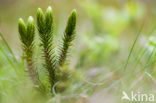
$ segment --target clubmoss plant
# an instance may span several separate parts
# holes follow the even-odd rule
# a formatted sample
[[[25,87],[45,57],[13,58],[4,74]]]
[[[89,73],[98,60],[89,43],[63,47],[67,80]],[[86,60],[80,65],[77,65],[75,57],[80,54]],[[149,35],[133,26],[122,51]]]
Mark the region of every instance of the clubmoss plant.
[[[43,64],[45,68],[47,71],[49,79],[49,82],[51,86],[51,90],[52,88],[53,90],[55,85],[57,89],[57,87],[56,83],[60,81],[63,85],[66,82],[68,82],[68,76],[70,72],[65,71],[68,69],[63,69],[67,56],[68,52],[69,52],[69,48],[72,44],[72,42],[75,36],[76,20],[76,10],[73,10],[71,14],[68,19],[64,34],[61,41],[62,41],[61,44],[58,49],[59,53],[56,53],[53,41],[53,15],[52,8],[49,6],[44,14],[41,8],[38,8],[37,13],[37,31],[38,29],[42,49],[44,64]],[[35,67],[33,61],[33,53],[35,30],[34,21],[32,17],[29,17],[27,25],[26,26],[24,22],[20,17],[18,25],[19,29],[20,38],[22,42],[23,51],[26,56],[27,65],[28,69],[28,72],[31,78],[35,84],[38,84],[39,79],[38,78],[38,74],[35,69]],[[63,86],[63,90],[68,86]],[[58,54],[60,55],[55,55]]]
[[[59,66],[62,66],[65,62],[67,55],[69,47],[72,45],[72,42],[75,36],[76,21],[76,17],[77,13],[76,15],[76,10],[73,10],[71,14],[68,19],[65,31],[62,39],[63,43],[63,44],[59,50],[60,53],[58,58],[58,62]]]
[[[19,19],[18,24],[18,28],[20,36],[20,39],[22,43],[22,47],[24,54],[24,56],[26,60],[27,65],[27,69],[28,73],[32,80],[35,85],[38,85],[39,80],[38,77],[37,70],[36,72],[33,60],[33,53],[34,41],[35,27],[33,17],[30,16],[28,19],[27,25],[26,26],[22,18]]]
[[[59,53],[57,54],[59,54],[57,58],[58,62],[57,60],[57,79],[59,82],[57,83],[56,90],[58,92],[62,92],[68,87],[70,83],[69,78],[72,76],[70,75],[74,72],[66,65],[64,64],[66,64],[66,60],[70,47],[71,45],[72,47],[72,42],[75,36],[76,23],[76,19],[77,13],[76,15],[76,10],[73,10],[68,19],[65,30],[64,34],[62,38],[61,44],[59,46],[58,51]]]
[[[43,50],[44,54],[45,64],[44,63],[46,70],[47,68],[48,73],[51,86],[53,87],[53,85],[54,85],[56,81],[55,71],[56,67],[55,69],[56,65],[55,67],[56,62],[54,54],[53,39],[53,15],[51,7],[48,7],[46,11],[45,16],[43,13],[41,8],[40,7],[37,11],[37,23],[39,34],[41,41],[42,47],[43,45]]]

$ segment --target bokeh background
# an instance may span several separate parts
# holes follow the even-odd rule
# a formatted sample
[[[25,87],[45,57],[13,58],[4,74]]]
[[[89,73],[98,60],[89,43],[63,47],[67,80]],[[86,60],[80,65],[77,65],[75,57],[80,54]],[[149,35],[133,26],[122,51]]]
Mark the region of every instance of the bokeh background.
[[[155,60],[156,32],[156,0],[0,0],[0,30],[3,34],[14,53],[17,59],[22,55],[21,48],[21,44],[19,40],[17,23],[19,18],[22,17],[26,21],[30,15],[36,18],[36,12],[38,7],[43,8],[44,12],[49,5],[53,8],[54,18],[54,33],[57,38],[61,37],[64,31],[64,30],[68,16],[73,9],[76,9],[78,14],[76,38],[74,42],[74,45],[71,51],[70,64],[71,68],[81,71],[83,76],[83,81],[87,86],[83,88],[83,90],[79,92],[81,99],[80,98],[75,102],[70,103],[119,103],[122,93],[123,90],[132,91],[138,90],[149,93],[156,93],[156,78]],[[4,68],[3,63],[7,66],[7,62],[4,62],[5,59],[0,59],[1,68]],[[123,70],[128,60],[128,64],[126,67],[127,72]],[[131,48],[137,38],[137,41],[133,49]],[[118,83],[121,78],[126,78],[122,82]],[[4,74],[8,70],[2,70]],[[129,54],[131,58],[127,60]],[[1,83],[1,88],[5,85]],[[3,77],[8,77],[8,74]],[[138,38],[135,37],[139,34]],[[138,85],[138,81],[141,81]],[[36,35],[38,34],[36,30]],[[56,43],[58,42],[56,39]],[[56,98],[60,98],[59,96]],[[114,84],[119,83],[116,85]]]

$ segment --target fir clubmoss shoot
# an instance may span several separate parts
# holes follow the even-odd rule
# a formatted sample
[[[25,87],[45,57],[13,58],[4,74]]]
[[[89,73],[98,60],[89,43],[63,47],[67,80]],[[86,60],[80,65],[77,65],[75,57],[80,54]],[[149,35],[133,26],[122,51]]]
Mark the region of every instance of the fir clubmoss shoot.
[[[32,80],[35,85],[38,85],[39,80],[38,77],[37,70],[36,72],[33,60],[33,55],[34,39],[35,29],[33,17],[32,19],[31,15],[28,19],[27,25],[26,26],[22,18],[19,19],[18,24],[18,28],[20,36],[20,41],[21,39],[23,51],[25,56],[24,56],[26,60],[27,63],[28,73]]]
[[[76,10],[73,10],[71,14],[68,19],[65,31],[62,39],[63,43],[61,46],[60,50],[59,51],[60,53],[58,58],[58,62],[59,66],[62,66],[65,62],[67,55],[69,47],[72,45],[72,42],[75,36],[76,21],[76,19],[77,15]]]
[[[55,70],[55,66],[56,68],[55,63],[56,61],[54,55],[54,49],[52,41],[53,43],[53,15],[51,7],[48,7],[44,16],[42,9],[40,7],[37,11],[37,23],[40,39],[41,39],[41,43],[43,47],[44,56],[45,64],[44,64],[46,69],[47,69],[49,76],[49,78],[50,82],[52,88],[55,83],[56,83]]]

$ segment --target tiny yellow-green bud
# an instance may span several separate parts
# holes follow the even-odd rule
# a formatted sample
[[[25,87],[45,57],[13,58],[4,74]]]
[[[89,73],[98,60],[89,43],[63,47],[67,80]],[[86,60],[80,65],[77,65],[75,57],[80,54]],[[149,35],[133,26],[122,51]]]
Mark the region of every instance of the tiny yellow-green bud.
[[[43,14],[43,12],[41,8],[38,8],[37,11],[38,14],[39,12]]]
[[[41,8],[38,8],[37,13],[37,23],[38,29],[40,34],[44,34],[45,32],[45,23],[44,16],[43,12]]]
[[[53,25],[52,27],[53,23],[53,15],[52,8],[49,6],[46,11],[45,16],[45,20],[46,28],[45,26],[46,30],[46,33],[50,33],[52,30]]]
[[[25,40],[27,33],[26,26],[22,18],[20,18],[18,22],[18,29],[20,36],[21,39],[24,44]]]
[[[75,31],[76,24],[76,20],[77,14],[75,8],[70,15],[68,19],[66,28],[65,33],[69,36],[73,35]]]
[[[32,16],[29,16],[28,21],[28,22],[32,22],[33,24],[34,20]]]
[[[35,32],[34,20],[32,16],[29,16],[27,26],[27,39],[29,39],[30,43],[33,41]]]
[[[77,13],[75,8],[74,10],[73,8],[72,15],[75,15],[76,17]]]
[[[51,6],[49,6],[46,11],[52,11],[52,10]]]
[[[43,19],[42,21],[44,21],[44,15],[43,12],[41,8],[38,8],[37,13],[37,19]]]

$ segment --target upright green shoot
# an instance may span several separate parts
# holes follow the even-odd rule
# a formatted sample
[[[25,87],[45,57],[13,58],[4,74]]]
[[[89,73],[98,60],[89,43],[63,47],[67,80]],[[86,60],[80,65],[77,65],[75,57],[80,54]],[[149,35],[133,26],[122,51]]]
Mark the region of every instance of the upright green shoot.
[[[55,72],[56,67],[55,64],[56,62],[54,54],[54,49],[52,41],[53,43],[53,15],[51,7],[48,7],[46,11],[45,16],[43,13],[41,8],[40,7],[37,11],[37,23],[39,34],[41,41],[41,42],[43,49],[45,64],[44,63],[46,70],[47,68],[48,73],[51,86],[53,87],[53,85],[54,85],[56,81]]]
[[[76,15],[76,10],[73,10],[71,14],[68,19],[66,27],[62,40],[63,42],[61,43],[63,43],[59,49],[60,55],[59,53],[58,62],[59,66],[62,66],[65,62],[67,55],[69,47],[72,45],[72,42],[75,36],[76,21],[77,13]]]
[[[35,85],[38,85],[39,80],[38,77],[37,70],[36,72],[33,60],[33,55],[34,39],[35,29],[33,17],[32,19],[31,15],[28,19],[28,22],[26,26],[22,18],[20,18],[18,24],[18,28],[20,36],[20,39],[22,43],[22,47],[24,54],[24,56],[26,60],[28,73],[32,80]]]

